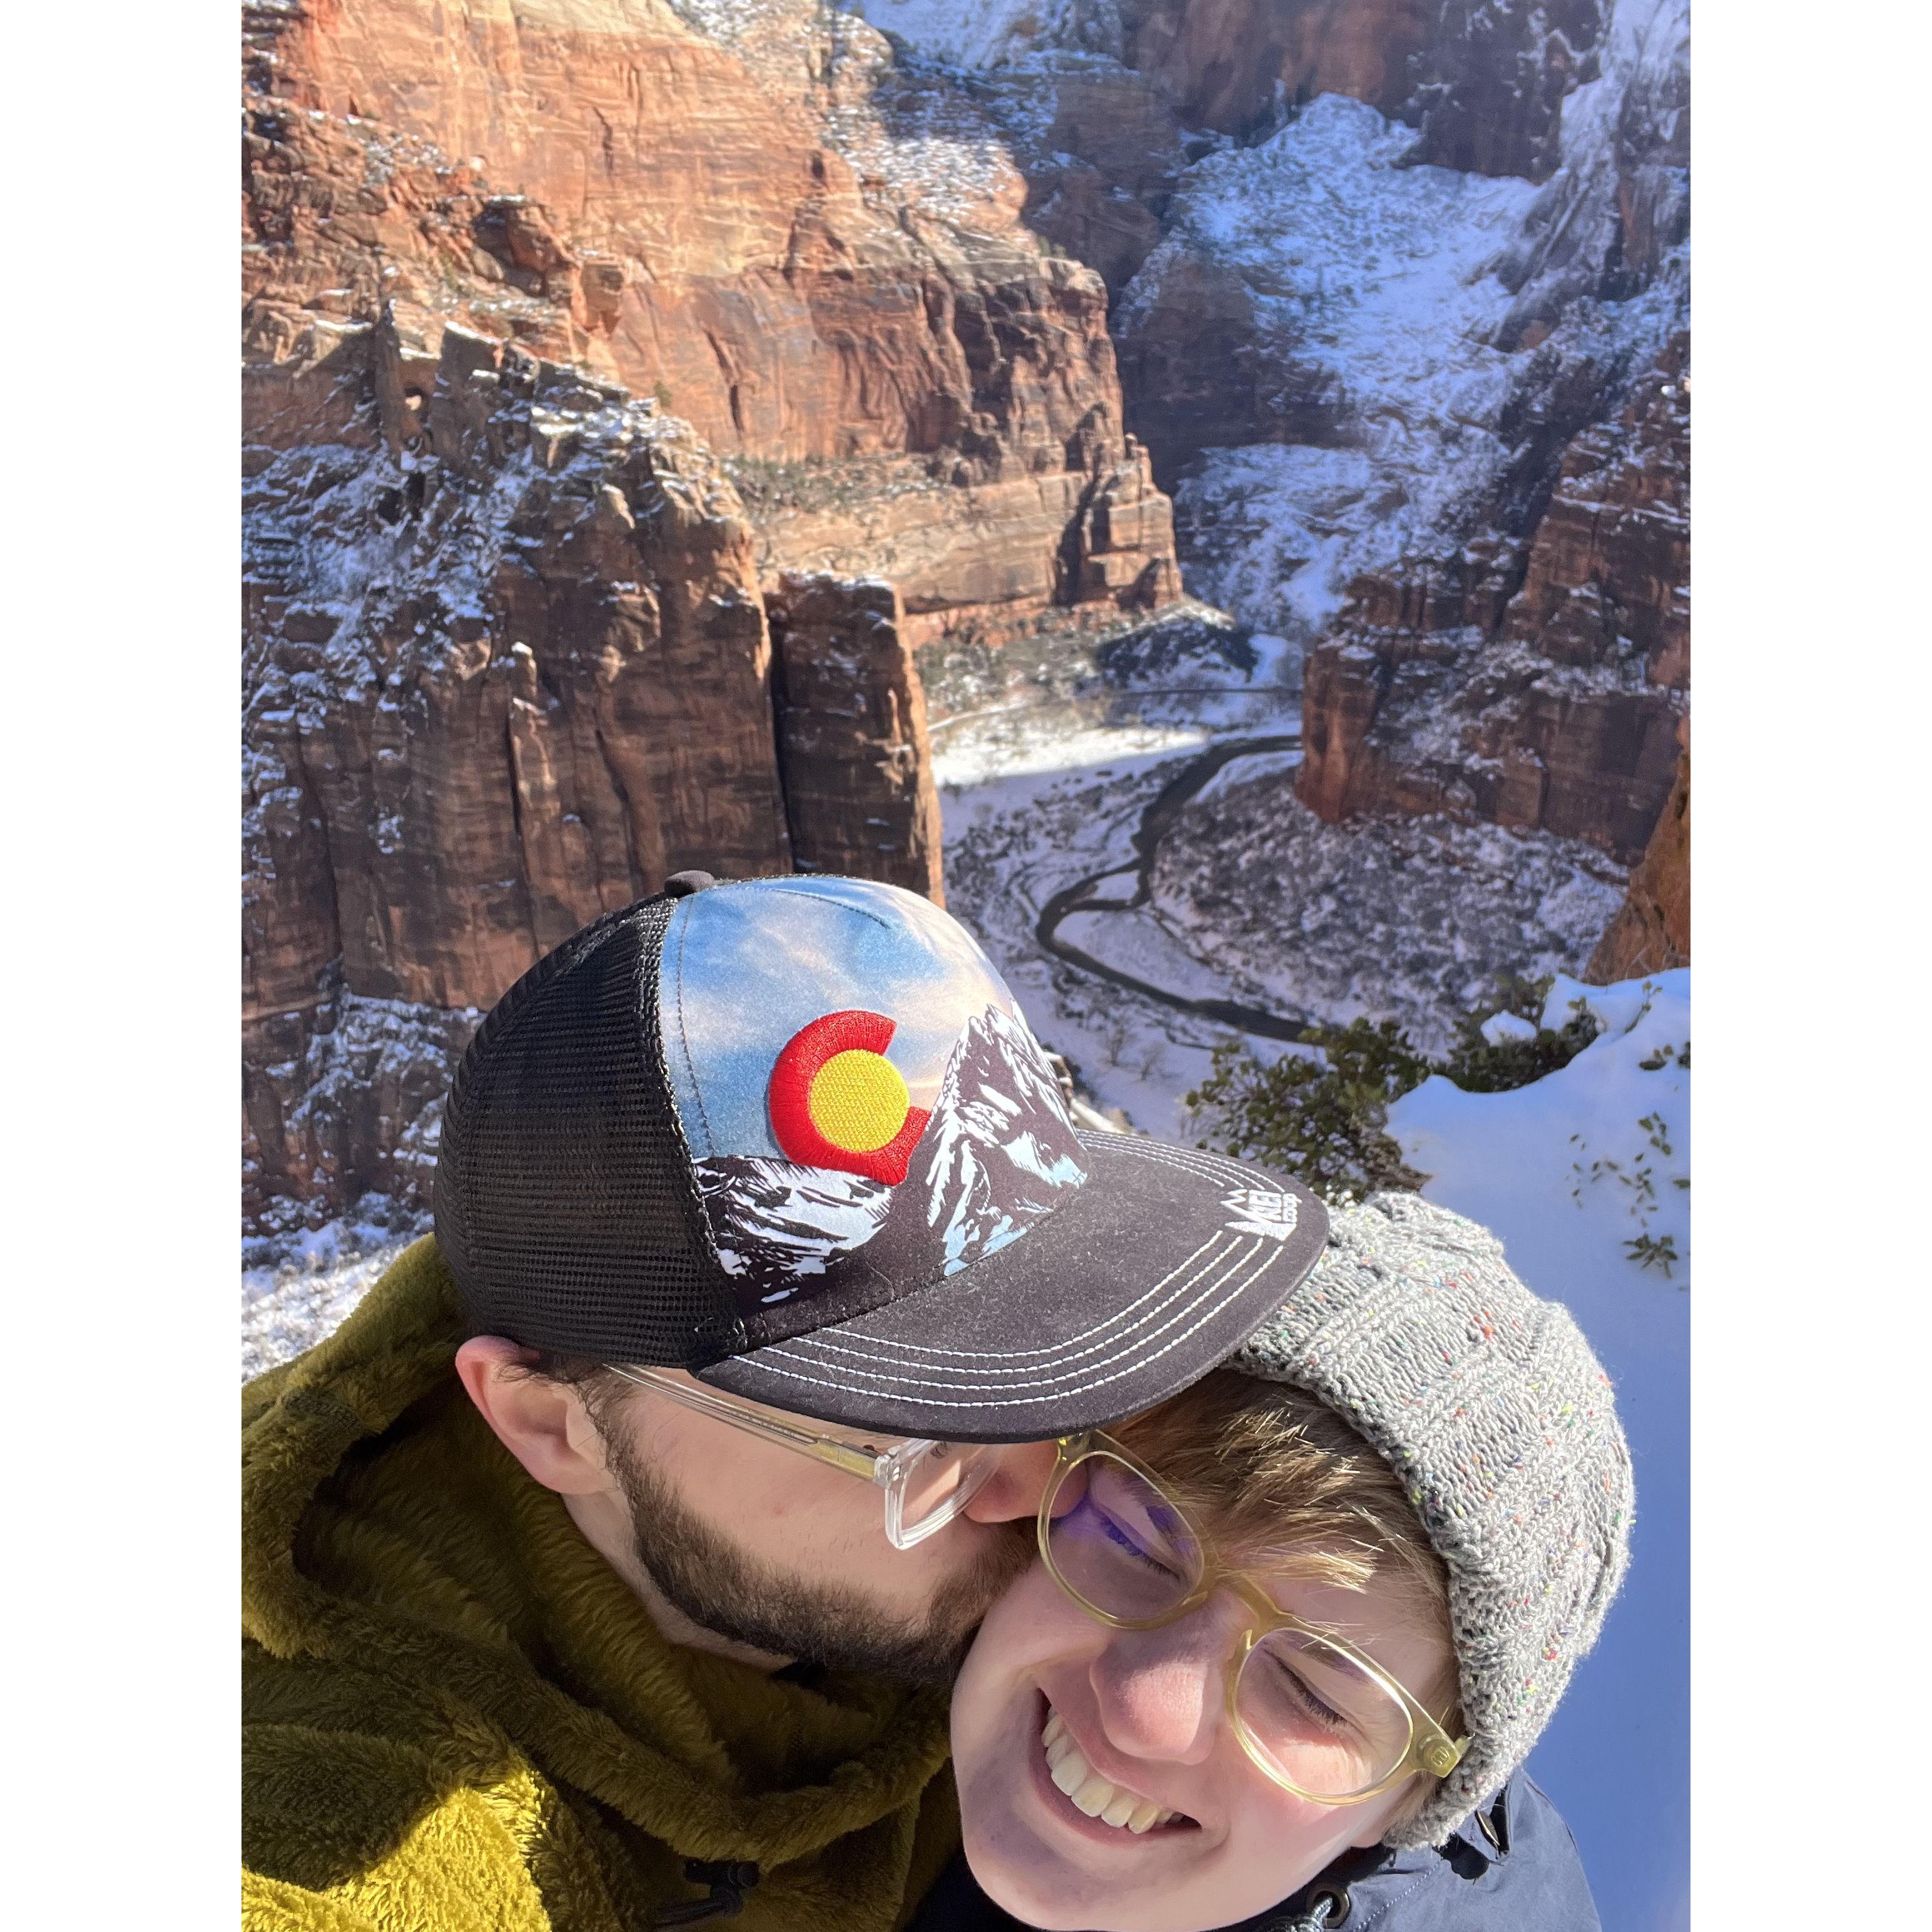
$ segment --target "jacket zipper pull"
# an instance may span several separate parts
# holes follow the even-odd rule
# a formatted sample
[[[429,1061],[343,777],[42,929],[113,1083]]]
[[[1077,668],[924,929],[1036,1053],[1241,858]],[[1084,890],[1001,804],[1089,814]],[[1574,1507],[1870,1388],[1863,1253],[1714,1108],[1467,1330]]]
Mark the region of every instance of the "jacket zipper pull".
[[[712,1918],[736,1917],[742,1911],[746,1893],[758,1882],[761,1874],[758,1863],[747,1861],[715,1862],[692,1859],[686,1861],[682,1871],[688,1882],[710,1887],[707,1898],[660,1907],[652,1919],[654,1928],[681,1927]]]
[[[1325,1928],[1339,1926],[1348,1914],[1351,1903],[1346,1887],[1330,1884],[1321,1886],[1312,1896],[1305,1913],[1291,1920],[1271,1921],[1262,1932],[1325,1932]]]

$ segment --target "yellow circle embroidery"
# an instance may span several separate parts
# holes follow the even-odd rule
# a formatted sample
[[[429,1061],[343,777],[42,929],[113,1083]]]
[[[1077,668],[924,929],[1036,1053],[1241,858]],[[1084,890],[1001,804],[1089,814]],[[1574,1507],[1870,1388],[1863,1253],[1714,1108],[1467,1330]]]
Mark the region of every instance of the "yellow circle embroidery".
[[[825,1138],[841,1149],[854,1153],[872,1153],[892,1142],[905,1124],[910,1102],[904,1078],[889,1060],[874,1052],[854,1048],[836,1054],[826,1062],[812,1083],[806,1105],[813,1125]]]

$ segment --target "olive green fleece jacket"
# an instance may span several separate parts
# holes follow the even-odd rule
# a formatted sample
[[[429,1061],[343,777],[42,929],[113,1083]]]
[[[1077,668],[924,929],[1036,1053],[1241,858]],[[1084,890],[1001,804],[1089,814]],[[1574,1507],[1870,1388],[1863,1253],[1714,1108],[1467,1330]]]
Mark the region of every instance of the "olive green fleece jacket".
[[[336,1335],[244,1390],[244,1924],[285,1932],[617,1932],[648,1927],[658,1908],[708,1896],[684,1874],[685,1861],[754,1861],[761,1870],[734,1932],[894,1932],[958,1844],[940,1694],[832,1673],[813,1688],[668,1642],[624,1582],[580,1536],[559,1498],[529,1478],[468,1402],[451,1366],[461,1329],[453,1284],[430,1239],[406,1250]]]

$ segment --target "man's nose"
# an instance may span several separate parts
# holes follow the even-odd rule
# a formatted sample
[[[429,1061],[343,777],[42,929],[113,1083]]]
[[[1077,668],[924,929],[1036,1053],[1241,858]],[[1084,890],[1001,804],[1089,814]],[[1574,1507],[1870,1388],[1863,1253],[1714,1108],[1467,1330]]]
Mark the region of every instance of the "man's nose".
[[[1203,1762],[1214,1748],[1220,1724],[1222,1676],[1226,1654],[1224,1620],[1209,1610],[1151,1632],[1117,1632],[1088,1666],[1100,1722],[1108,1742],[1124,1756],[1190,1764]]]
[[[1034,1516],[1056,1462],[1056,1445],[1051,1442],[1000,1445],[994,1472],[965,1505],[962,1514],[970,1520],[988,1524]]]

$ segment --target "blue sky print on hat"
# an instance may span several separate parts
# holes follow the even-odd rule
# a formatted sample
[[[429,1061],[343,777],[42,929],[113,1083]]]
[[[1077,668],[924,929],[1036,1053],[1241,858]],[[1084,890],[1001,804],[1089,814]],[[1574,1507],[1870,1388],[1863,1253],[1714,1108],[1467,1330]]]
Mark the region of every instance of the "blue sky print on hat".
[[[897,887],[842,878],[799,878],[741,881],[690,896],[674,914],[660,958],[660,1006],[666,1064],[720,1261],[740,1280],[747,1310],[822,1294],[862,1276],[934,1281],[1014,1242],[1084,1182],[1087,1169],[1058,1084],[1005,985],[962,927],[921,897]]]

